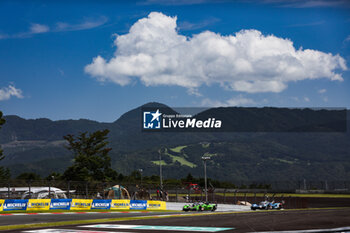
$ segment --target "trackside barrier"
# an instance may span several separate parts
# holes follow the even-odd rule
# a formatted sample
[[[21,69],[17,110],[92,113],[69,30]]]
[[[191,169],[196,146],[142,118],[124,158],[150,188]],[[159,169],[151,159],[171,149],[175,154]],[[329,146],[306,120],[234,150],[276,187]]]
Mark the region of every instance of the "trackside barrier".
[[[162,201],[147,201],[147,210],[166,210],[166,202]]]
[[[0,198],[0,212],[3,211],[4,200],[1,200]]]
[[[89,210],[91,209],[92,201],[94,200],[90,199],[72,199],[70,210]]]
[[[166,210],[166,202],[162,201],[131,200],[127,200],[95,199],[30,199],[26,200],[12,199],[8,199],[4,200],[0,199],[0,212],[5,211],[23,210],[30,211],[57,210],[75,210],[80,211],[101,209],[106,210]]]
[[[50,209],[50,205],[51,199],[29,199],[27,203],[27,207],[26,210],[31,211],[49,210]]]
[[[112,200],[111,203],[111,205],[110,209],[113,210],[129,210],[130,208],[130,200]]]
[[[92,209],[102,209],[107,210],[111,208],[111,200],[95,199],[92,202],[91,210]]]
[[[146,210],[147,206],[147,201],[143,200],[131,200],[130,203],[130,209],[133,210]]]
[[[50,208],[50,210],[56,210],[54,209],[61,210],[70,210],[72,199],[51,199]]]

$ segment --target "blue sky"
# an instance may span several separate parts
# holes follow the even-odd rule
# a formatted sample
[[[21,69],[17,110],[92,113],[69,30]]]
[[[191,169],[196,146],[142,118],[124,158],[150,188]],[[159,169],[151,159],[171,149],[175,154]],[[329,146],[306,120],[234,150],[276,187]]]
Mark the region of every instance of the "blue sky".
[[[321,0],[305,1],[294,0],[288,1],[271,0],[261,1],[208,1],[202,0],[174,1],[151,0],[147,1],[104,1],[0,1],[0,110],[6,115],[18,115],[25,118],[76,119],[83,118],[106,122],[112,122],[125,112],[148,102],[155,101],[174,107],[244,106],[313,107],[350,107],[350,6],[349,2]]]

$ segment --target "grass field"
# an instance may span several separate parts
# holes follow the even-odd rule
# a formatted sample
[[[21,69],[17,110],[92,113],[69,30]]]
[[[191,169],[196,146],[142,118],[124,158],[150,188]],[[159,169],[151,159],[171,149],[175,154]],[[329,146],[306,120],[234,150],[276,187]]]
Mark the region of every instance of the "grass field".
[[[166,154],[172,158],[173,162],[177,162],[176,161],[180,163],[181,165],[188,166],[192,168],[197,167],[197,165],[188,161],[184,158],[179,156],[175,156],[170,154]]]
[[[158,161],[150,161],[153,163],[157,165],[160,165],[161,162],[161,165],[167,165],[167,163],[163,160],[162,159],[159,163],[159,159]]]
[[[184,146],[179,146],[174,148],[170,148],[170,150],[174,152],[179,153],[185,148],[188,147],[186,145]]]

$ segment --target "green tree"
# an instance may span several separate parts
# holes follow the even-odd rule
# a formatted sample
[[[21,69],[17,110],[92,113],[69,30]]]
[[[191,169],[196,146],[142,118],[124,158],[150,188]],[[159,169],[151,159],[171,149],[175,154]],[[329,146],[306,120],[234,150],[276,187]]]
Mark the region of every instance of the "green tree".
[[[191,182],[195,179],[194,178],[191,173],[188,173],[187,178],[186,176],[185,181],[190,182]]]
[[[66,148],[74,153],[74,160],[73,165],[67,168],[63,175],[66,180],[93,181],[107,181],[116,180],[119,174],[111,168],[111,159],[109,153],[112,149],[106,147],[108,143],[106,140],[109,130],[99,130],[95,132],[88,134],[87,132],[81,133],[76,137],[72,135],[67,135],[63,138],[68,141],[68,145]]]
[[[0,180],[5,179],[11,178],[10,177],[10,172],[8,168],[5,168],[0,166]],[[1,127],[5,122],[5,119],[3,118],[3,114],[0,110],[0,129]],[[0,146],[0,161],[4,159],[6,157],[3,155],[3,151]]]
[[[22,173],[16,177],[16,179],[23,180],[39,180],[41,179],[40,175],[37,174],[32,172],[24,172],[26,173]]]
[[[61,180],[62,178],[62,174],[61,174],[57,172],[53,172],[49,174],[45,179],[49,181],[56,180]]]

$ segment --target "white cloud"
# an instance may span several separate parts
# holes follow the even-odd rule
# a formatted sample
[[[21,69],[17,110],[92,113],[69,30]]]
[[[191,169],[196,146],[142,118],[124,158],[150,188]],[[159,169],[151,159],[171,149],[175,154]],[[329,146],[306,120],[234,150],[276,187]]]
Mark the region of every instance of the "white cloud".
[[[234,97],[223,102],[221,101],[216,100],[212,100],[208,98],[203,99],[201,103],[202,106],[211,107],[219,107],[238,106],[250,106],[256,104],[254,100],[247,98],[246,98],[241,95]]]
[[[304,97],[304,101],[306,102],[310,102],[310,99],[308,97]]]
[[[39,24],[31,24],[30,31],[31,34],[36,34],[48,32],[50,31],[50,29],[47,25]]]
[[[316,26],[324,24],[326,22],[323,20],[321,21],[312,22],[308,23],[294,24],[293,24],[286,26],[289,27],[303,27]]]
[[[242,97],[243,96],[239,96],[235,98],[232,98],[226,101],[229,106],[244,106],[251,105],[255,104],[255,101],[251,99]]]
[[[56,24],[56,28],[55,31],[77,31],[90,29],[98,27],[106,23],[108,20],[106,17],[102,16],[102,17],[94,19],[88,19],[80,23],[76,24],[72,24],[64,22],[59,22]]]
[[[344,43],[346,43],[350,41],[350,35],[349,35],[345,38]]]
[[[7,100],[14,96],[18,98],[23,98],[21,90],[16,88],[12,85],[7,86],[9,87],[4,87],[0,89],[0,101]]]
[[[80,23],[76,24],[73,24],[64,22],[60,22],[56,23],[56,26],[51,28],[49,26],[42,24],[32,23],[29,28],[28,31],[14,34],[0,34],[0,40],[2,39],[19,38],[28,38],[33,36],[37,34],[40,34],[52,32],[75,31],[86,30],[95,28],[104,25],[108,20],[106,17],[102,16],[101,17],[93,19],[86,19]]]
[[[297,102],[299,102],[299,98],[297,97],[290,97],[291,99]]]
[[[50,30],[49,26],[42,24],[32,23],[30,26],[28,31],[26,32],[19,33],[10,35],[9,34],[7,38],[28,38],[33,36],[33,35],[46,33],[49,32],[50,32]]]
[[[317,93],[323,94],[327,92],[327,90],[325,89],[321,89],[317,91],[319,92]]]
[[[205,31],[188,38],[178,33],[176,21],[178,17],[170,17],[158,12],[152,12],[145,18],[140,19],[132,26],[127,34],[116,36],[114,43],[117,48],[113,58],[107,60],[100,56],[94,57],[92,63],[85,67],[85,72],[102,82],[110,81],[123,86],[131,83],[135,79],[139,79],[145,86],[172,85],[180,86],[194,90],[203,85],[209,86],[217,84],[226,89],[250,93],[265,92],[280,92],[287,88],[288,83],[308,79],[315,79],[324,78],[334,81],[343,81],[340,70],[348,70],[345,61],[341,56],[310,49],[295,49],[291,40],[277,37],[273,35],[264,35],[258,30],[243,30],[231,35],[222,35],[209,31]]]
[[[220,21],[220,19],[216,18],[208,18],[210,19],[206,19],[200,22],[194,23],[186,21],[182,22],[178,25],[178,28],[182,31],[190,30],[194,30],[206,27],[216,23]]]
[[[0,39],[7,39],[9,36],[6,34],[0,34]]]

